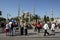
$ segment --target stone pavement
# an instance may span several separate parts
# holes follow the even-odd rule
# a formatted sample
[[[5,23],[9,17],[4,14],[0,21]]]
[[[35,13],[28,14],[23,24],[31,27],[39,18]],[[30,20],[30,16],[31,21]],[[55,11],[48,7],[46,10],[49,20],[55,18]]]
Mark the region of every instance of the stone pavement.
[[[27,36],[23,35],[24,36],[19,35],[13,36],[6,36],[5,33],[0,33],[0,40],[60,40],[60,29],[56,29],[55,31],[55,35],[45,36],[42,35],[44,34],[42,30],[41,33],[35,32],[34,32],[33,28],[32,30],[28,30],[28,35]],[[51,30],[49,30],[48,31],[51,35]]]

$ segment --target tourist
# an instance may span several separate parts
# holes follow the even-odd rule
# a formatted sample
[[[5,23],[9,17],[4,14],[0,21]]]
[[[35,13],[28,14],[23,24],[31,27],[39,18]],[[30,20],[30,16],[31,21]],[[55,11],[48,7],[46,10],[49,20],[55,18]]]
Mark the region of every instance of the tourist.
[[[25,21],[24,26],[24,30],[26,36],[28,34],[27,27],[27,22]]]
[[[55,26],[54,21],[51,25],[51,29],[53,34],[55,34]]]
[[[9,28],[10,32],[9,30],[11,36],[12,34],[12,22],[9,22]]]
[[[34,31],[37,31],[37,23],[35,19],[33,23],[34,27]]]
[[[46,22],[43,27],[44,29],[44,35],[45,37],[47,33],[49,36],[49,32],[48,34],[47,29],[49,29],[48,24]]]
[[[12,35],[16,35],[16,23],[14,21],[12,24],[11,30],[12,28]]]
[[[41,25],[39,21],[37,25],[38,32],[39,34],[41,27]]]
[[[24,33],[24,24],[21,20],[20,27],[21,25],[21,35],[25,34]]]
[[[9,35],[9,24],[7,22],[5,30],[6,32],[6,36]]]
[[[2,20],[1,26],[2,28],[2,32],[4,32],[5,26],[5,24]]]

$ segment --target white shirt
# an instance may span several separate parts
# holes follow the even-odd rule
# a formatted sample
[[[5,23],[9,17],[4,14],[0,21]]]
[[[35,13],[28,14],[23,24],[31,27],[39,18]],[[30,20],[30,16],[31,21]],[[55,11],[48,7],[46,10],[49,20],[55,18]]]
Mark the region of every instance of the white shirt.
[[[51,30],[55,30],[55,24],[52,24],[51,26]]]
[[[43,28],[46,30],[47,29],[49,29],[48,24],[44,24]]]
[[[21,27],[24,27],[24,24],[22,22],[20,23]]]
[[[9,26],[8,25],[10,24],[6,24],[6,28],[4,29],[9,29]]]
[[[9,27],[11,27],[12,22],[9,22]]]

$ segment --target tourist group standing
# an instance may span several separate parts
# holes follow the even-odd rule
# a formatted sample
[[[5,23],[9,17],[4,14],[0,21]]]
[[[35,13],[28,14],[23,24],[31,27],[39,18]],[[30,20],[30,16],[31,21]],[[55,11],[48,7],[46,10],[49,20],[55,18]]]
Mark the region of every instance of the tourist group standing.
[[[16,28],[18,27],[18,23],[16,22],[9,22],[7,23],[6,24],[6,28],[5,29],[6,35],[13,35],[11,36],[16,35]],[[21,21],[20,26],[20,30],[18,29],[20,31],[20,35],[27,35],[28,34],[27,29],[27,25],[28,27],[27,22],[25,22]]]
[[[18,23],[16,22],[7,22],[6,25],[5,32],[6,30],[6,35],[13,35],[11,36],[16,35],[16,27],[18,27]],[[49,26],[47,22],[45,22],[43,26],[42,26],[41,22],[37,22],[39,23],[36,23],[35,27],[34,32],[37,31],[39,34],[42,28],[44,31],[44,36],[49,35],[51,34],[48,32]],[[20,35],[28,35],[28,30],[27,26],[28,28],[28,24],[25,20],[25,22],[21,21],[20,24],[20,28],[19,32],[20,30]],[[52,34],[56,35],[55,34],[55,23],[53,22],[49,25],[51,25],[51,28],[50,28],[52,32]]]

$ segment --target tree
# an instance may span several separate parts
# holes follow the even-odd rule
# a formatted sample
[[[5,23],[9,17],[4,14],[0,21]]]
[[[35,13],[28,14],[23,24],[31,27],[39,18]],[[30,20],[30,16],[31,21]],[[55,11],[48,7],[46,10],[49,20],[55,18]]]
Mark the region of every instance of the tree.
[[[47,16],[47,21],[49,21],[49,16]]]
[[[2,17],[0,17],[0,21],[6,21],[6,19]]]
[[[49,16],[44,15],[44,20],[45,22],[50,21],[49,18]]]
[[[45,14],[44,17],[44,21],[47,22],[47,18]]]
[[[19,21],[18,17],[15,17],[13,18],[10,19],[13,20]]]
[[[54,18],[51,18],[51,21],[54,21]]]

